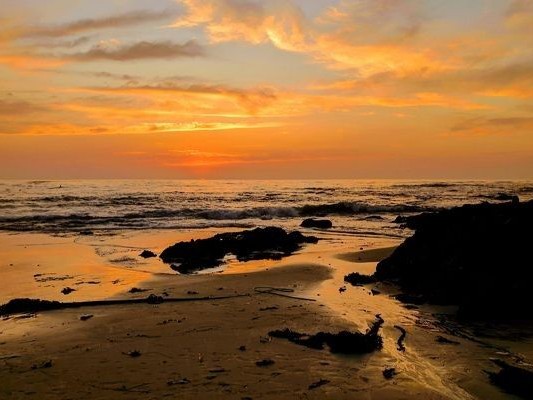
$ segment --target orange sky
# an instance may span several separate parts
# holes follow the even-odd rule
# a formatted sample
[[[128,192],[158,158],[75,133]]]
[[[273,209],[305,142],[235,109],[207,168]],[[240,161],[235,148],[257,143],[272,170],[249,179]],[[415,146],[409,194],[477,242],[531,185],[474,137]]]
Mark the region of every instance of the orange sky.
[[[87,0],[0,0],[0,178],[463,178],[533,178],[533,0],[199,0],[111,0],[99,2]]]

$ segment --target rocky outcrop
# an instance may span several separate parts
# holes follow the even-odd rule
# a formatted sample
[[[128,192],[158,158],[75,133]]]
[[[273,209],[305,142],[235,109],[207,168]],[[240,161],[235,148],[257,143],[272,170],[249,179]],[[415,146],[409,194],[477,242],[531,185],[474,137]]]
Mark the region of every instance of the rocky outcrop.
[[[300,225],[302,227],[308,228],[312,228],[327,229],[332,228],[333,225],[331,221],[326,219],[318,219],[308,218],[303,221]]]
[[[354,272],[344,276],[344,281],[353,285],[354,286],[361,286],[369,284],[376,283],[377,281],[375,277]]]
[[[139,255],[140,257],[145,258],[150,258],[157,257],[157,254],[151,251],[147,250],[143,250]]]
[[[225,256],[231,254],[241,261],[257,259],[280,259],[298,250],[306,243],[316,243],[318,238],[310,236],[306,236],[296,231],[288,233],[280,227],[266,227],[251,230],[218,234],[210,238],[177,243],[161,252],[160,258],[166,263],[173,264],[172,268],[181,273],[189,273],[199,270],[218,266],[222,264]]]
[[[533,267],[529,250],[532,238],[533,220],[533,201],[522,203],[513,203],[467,205],[442,211],[403,218],[401,222],[416,232],[397,248],[391,256],[379,263],[373,278],[378,281],[396,282],[407,294],[414,294],[428,302],[440,304],[458,304],[460,316],[471,318],[533,318],[533,308],[529,306],[531,285],[533,281]]]

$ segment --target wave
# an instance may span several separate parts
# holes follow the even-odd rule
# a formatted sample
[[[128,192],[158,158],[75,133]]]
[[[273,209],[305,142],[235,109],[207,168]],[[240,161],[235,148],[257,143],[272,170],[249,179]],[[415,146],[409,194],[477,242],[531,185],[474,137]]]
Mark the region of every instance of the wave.
[[[399,204],[395,205],[375,205],[362,202],[339,202],[326,204],[308,204],[299,206],[253,207],[245,209],[213,209],[209,210],[188,208],[172,209],[154,209],[111,215],[93,215],[89,213],[54,214],[33,214],[21,216],[0,216],[0,230],[21,231],[73,231],[87,228],[91,229],[148,228],[165,228],[178,222],[182,224],[188,221],[235,221],[253,219],[265,220],[333,216],[347,216],[394,213],[413,213],[433,210],[431,208],[414,205]]]

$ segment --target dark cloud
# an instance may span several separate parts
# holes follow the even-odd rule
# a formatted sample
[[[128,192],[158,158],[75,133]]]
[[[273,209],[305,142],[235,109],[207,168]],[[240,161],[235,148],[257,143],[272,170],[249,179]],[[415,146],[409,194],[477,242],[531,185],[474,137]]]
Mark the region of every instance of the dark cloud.
[[[205,52],[202,46],[192,39],[182,44],[168,41],[158,42],[152,42],[144,41],[136,43],[110,47],[99,45],[93,47],[87,51],[64,55],[60,58],[63,58],[79,61],[109,60],[118,61],[126,61],[142,59],[166,59],[203,56]]]
[[[154,11],[134,11],[118,15],[100,18],[85,19],[59,25],[51,26],[41,26],[31,27],[26,30],[24,37],[30,38],[41,37],[58,37],[71,35],[87,31],[114,28],[119,28],[124,27],[171,18],[176,15],[171,12],[167,11],[152,12]]]

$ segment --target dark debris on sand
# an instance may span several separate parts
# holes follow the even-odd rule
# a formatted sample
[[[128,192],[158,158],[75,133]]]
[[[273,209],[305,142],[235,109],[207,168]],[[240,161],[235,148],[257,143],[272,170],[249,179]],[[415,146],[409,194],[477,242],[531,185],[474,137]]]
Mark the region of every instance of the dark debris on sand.
[[[300,333],[287,328],[269,332],[270,337],[286,339],[293,343],[315,349],[323,350],[326,345],[332,353],[357,354],[369,353],[382,348],[382,338],[379,334],[379,330],[385,321],[378,315],[366,333],[342,331],[338,333],[319,332],[315,334]]]
[[[69,287],[66,287],[62,289],[61,292],[63,295],[67,295],[77,290]]]
[[[316,243],[318,238],[310,236],[305,236],[297,231],[288,233],[280,227],[264,227],[251,230],[218,234],[210,238],[177,243],[169,247],[162,252],[160,257],[165,263],[172,264],[171,268],[175,269],[177,272],[185,274],[208,268],[216,267],[222,264],[225,256],[232,253],[240,261],[244,261],[260,259],[280,259],[298,250],[306,243]]]
[[[135,287],[131,288],[128,292],[133,294],[138,293],[140,293],[148,291],[150,289],[144,289],[140,288]]]
[[[308,390],[313,390],[320,387],[330,383],[330,381],[325,379],[320,379],[320,380],[313,383],[308,386]]]

